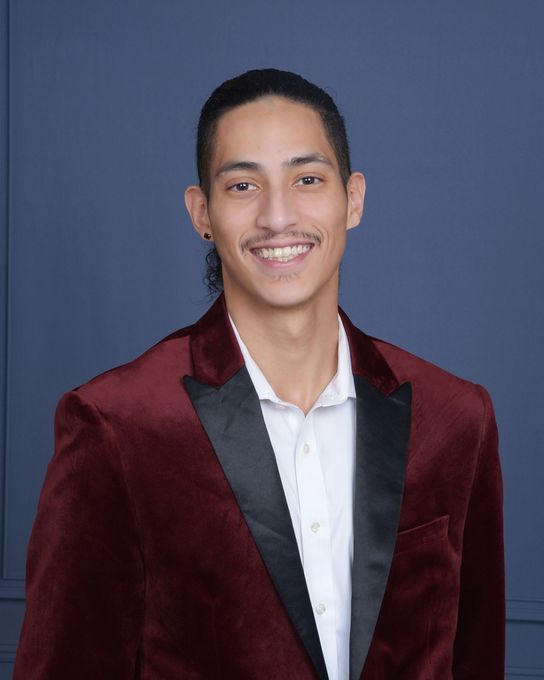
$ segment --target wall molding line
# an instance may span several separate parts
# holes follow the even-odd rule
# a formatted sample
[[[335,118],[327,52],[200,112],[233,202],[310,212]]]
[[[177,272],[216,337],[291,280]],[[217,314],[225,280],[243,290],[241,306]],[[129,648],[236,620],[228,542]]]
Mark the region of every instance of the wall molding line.
[[[540,678],[544,678],[544,668],[535,667],[513,666],[506,666],[505,671],[505,676]],[[12,643],[0,643],[0,663],[14,663],[17,649],[17,645]]]
[[[533,667],[515,666],[506,666],[505,671],[505,677],[508,678],[509,676],[516,677],[544,678],[544,668]]]
[[[12,600],[25,601],[25,583],[24,579],[10,579],[2,578],[0,581],[0,601]]]
[[[535,667],[513,666],[506,666],[505,671],[505,676],[540,678],[544,678],[544,668]],[[0,643],[0,663],[14,663],[17,649],[17,645],[12,643],[8,644],[4,643]]]
[[[0,250],[4,251],[2,266],[4,271],[0,285],[0,299],[3,303],[0,337],[0,361],[3,365],[0,404],[0,435],[1,439],[0,466],[0,578],[5,574],[6,539],[7,533],[7,513],[6,509],[7,489],[8,398],[9,352],[10,286],[10,231],[11,209],[10,199],[11,187],[11,122],[10,118],[11,102],[11,55],[10,32],[11,23],[10,0],[1,0],[1,12],[3,19],[3,26],[0,44],[2,52],[1,59],[5,65],[0,74],[0,98],[1,134],[4,152],[0,161],[0,233],[1,243]]]
[[[541,624],[544,623],[544,601],[536,600],[506,599],[506,623],[516,623],[520,622]],[[0,581],[0,601],[5,600],[25,600],[25,583],[24,579],[10,579],[2,578]]]
[[[9,644],[5,643],[0,643],[0,663],[14,663],[16,653],[17,645],[12,643]]]
[[[506,604],[506,618],[508,622],[519,622],[544,623],[544,601],[533,599],[507,599]]]

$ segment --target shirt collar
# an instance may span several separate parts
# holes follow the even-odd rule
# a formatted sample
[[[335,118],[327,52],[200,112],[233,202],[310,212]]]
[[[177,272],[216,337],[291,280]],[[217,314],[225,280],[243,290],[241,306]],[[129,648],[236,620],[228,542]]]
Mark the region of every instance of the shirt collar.
[[[340,316],[338,316],[338,355],[337,372],[318,398],[313,407],[324,406],[330,406],[342,403],[348,399],[356,397],[348,340]],[[228,316],[240,348],[247,369],[260,401],[269,400],[282,405],[291,405],[279,398],[255,361],[250,354],[247,347],[240,336],[230,314]]]

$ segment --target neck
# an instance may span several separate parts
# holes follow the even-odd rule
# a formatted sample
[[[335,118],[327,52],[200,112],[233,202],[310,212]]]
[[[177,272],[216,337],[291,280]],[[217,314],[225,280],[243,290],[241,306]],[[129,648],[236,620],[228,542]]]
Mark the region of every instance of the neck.
[[[299,406],[306,414],[337,371],[338,333],[338,289],[337,282],[331,289],[317,299],[292,307],[274,307],[262,304],[254,305],[252,300],[233,295],[225,288],[225,297],[228,310],[244,343],[279,398]]]

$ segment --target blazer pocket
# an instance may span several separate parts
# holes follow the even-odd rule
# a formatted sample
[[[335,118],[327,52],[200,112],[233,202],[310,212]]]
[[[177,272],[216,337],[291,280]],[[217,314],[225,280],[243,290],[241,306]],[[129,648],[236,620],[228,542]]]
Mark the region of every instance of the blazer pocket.
[[[420,546],[447,536],[449,524],[449,515],[443,515],[431,521],[421,524],[409,529],[403,530],[397,533],[396,543],[394,553],[395,554],[418,548]]]
[[[407,678],[421,680],[437,677],[436,669],[451,645],[451,632],[448,627],[457,606],[456,586],[457,574],[453,553],[449,548],[448,533],[450,515],[444,515],[397,533],[395,550],[372,644],[379,670],[371,678]],[[439,602],[443,615],[438,615]],[[447,675],[438,673],[441,679]]]

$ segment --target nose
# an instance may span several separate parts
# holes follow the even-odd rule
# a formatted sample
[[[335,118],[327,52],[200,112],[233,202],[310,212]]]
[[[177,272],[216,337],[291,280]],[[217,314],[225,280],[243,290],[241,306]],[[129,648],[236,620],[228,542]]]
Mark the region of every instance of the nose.
[[[257,220],[257,226],[278,233],[293,227],[298,221],[298,216],[295,198],[291,193],[289,188],[284,186],[277,186],[273,187],[269,186],[263,193]]]

